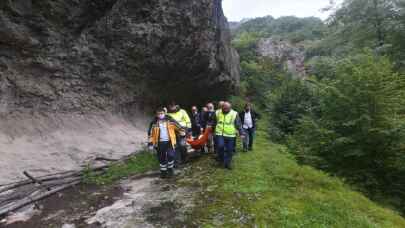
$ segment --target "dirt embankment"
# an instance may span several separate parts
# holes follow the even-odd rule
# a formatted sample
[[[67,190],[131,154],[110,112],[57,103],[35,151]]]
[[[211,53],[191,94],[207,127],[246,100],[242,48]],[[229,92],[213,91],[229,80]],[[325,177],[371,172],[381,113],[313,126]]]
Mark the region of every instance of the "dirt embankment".
[[[119,158],[139,150],[146,141],[146,132],[147,122],[145,117],[139,117],[131,119],[115,115],[107,114],[80,115],[78,114],[53,114],[49,116],[11,116],[0,120],[0,184],[8,183],[14,181],[25,178],[21,173],[25,170],[35,176],[63,171],[80,169],[98,156],[114,158]]]

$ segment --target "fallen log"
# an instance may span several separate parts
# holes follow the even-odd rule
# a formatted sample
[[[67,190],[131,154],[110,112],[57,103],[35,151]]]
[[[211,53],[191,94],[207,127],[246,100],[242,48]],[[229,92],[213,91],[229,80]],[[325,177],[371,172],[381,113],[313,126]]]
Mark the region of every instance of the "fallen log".
[[[7,206],[1,207],[0,208],[0,217],[4,216],[16,210],[33,203],[48,197],[54,194],[64,190],[75,185],[79,184],[81,181],[76,181],[69,184],[64,185],[53,189],[49,191],[39,193],[38,195],[30,196],[29,196],[14,203],[6,205]]]
[[[78,171],[69,171],[53,174],[46,175],[39,177],[34,177],[24,170],[23,174],[30,180],[20,181],[4,185],[0,185],[0,195],[8,191],[20,189],[23,193],[18,192],[18,193],[13,192],[1,198],[0,207],[0,218],[10,213],[23,207],[41,200],[77,184],[81,183],[84,171],[97,172],[102,172],[112,165],[125,162],[132,157],[132,154],[119,159],[115,159],[100,157],[95,159],[109,161],[111,162],[108,164],[96,167],[88,168]],[[48,191],[38,190],[36,184],[45,188]],[[151,175],[150,173],[146,175]]]
[[[37,180],[42,182],[46,182],[54,180],[64,179],[65,178],[82,176],[83,172],[83,170],[79,171],[77,171],[73,173],[72,171],[68,171],[70,172],[65,174],[59,175],[60,174],[48,175],[44,176],[35,178]],[[5,185],[6,187],[0,189],[0,194],[5,192],[11,190],[27,185],[29,185],[35,183],[32,179],[24,181],[19,182],[15,182],[14,184]],[[102,165],[104,166],[93,167],[95,168],[90,168],[89,171],[94,172],[100,171],[109,167],[109,165]]]
[[[19,200],[30,195],[35,192],[39,189],[35,186],[28,186],[23,189],[19,189],[19,191],[17,191],[13,192],[8,195],[1,197],[0,198],[0,207],[1,207],[13,201]],[[53,189],[51,188],[71,183],[76,181],[80,181],[82,177],[76,177],[74,178],[68,178],[60,180],[54,180],[45,184],[44,185],[42,189]]]
[[[36,177],[38,179],[48,178],[61,175],[66,175],[76,173],[79,171],[75,170],[77,171],[69,170],[71,171],[66,171],[50,174],[48,174]],[[17,181],[5,184],[1,184],[0,187],[0,188],[7,187],[12,185],[23,184],[27,182],[33,183],[31,181],[27,180],[23,180],[21,181]]]
[[[95,161],[108,161],[112,162],[119,161],[119,159],[115,159],[102,157],[97,157],[96,156]]]
[[[50,181],[53,180],[66,178],[70,177],[79,176],[81,175],[81,171],[77,171],[74,173],[73,174],[70,170],[69,172],[71,173],[61,174],[63,175],[57,174],[34,178],[41,181],[42,182]],[[4,185],[0,187],[0,194],[7,191],[18,188],[23,186],[32,184],[34,183],[32,179],[18,182],[11,183],[7,185]]]
[[[42,181],[39,179],[37,179],[30,175],[27,171],[23,171],[23,174],[31,180],[32,180],[32,182],[37,184],[42,187],[43,187],[47,190],[50,191],[51,189],[50,187],[44,186]]]

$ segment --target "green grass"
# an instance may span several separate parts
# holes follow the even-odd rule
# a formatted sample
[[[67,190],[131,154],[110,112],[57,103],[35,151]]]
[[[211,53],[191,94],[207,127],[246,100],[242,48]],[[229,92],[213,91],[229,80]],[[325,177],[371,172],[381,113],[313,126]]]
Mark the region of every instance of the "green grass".
[[[129,160],[124,163],[116,164],[108,168],[106,172],[101,175],[97,175],[89,170],[88,169],[84,171],[84,182],[86,183],[103,185],[106,184],[110,184],[120,179],[128,177],[132,175],[143,173],[151,170],[158,169],[159,164],[155,155],[150,152],[146,151],[142,151],[132,156]]]
[[[395,212],[391,210],[378,205],[368,199],[360,193],[353,190],[339,179],[328,175],[311,167],[298,165],[291,155],[287,153],[284,147],[279,145],[270,143],[265,133],[261,131],[258,135],[253,152],[245,153],[239,153],[234,159],[234,170],[228,171],[217,167],[212,158],[207,157],[193,164],[184,178],[178,181],[181,185],[196,187],[201,190],[196,200],[196,207],[190,214],[189,223],[200,227],[256,227],[292,227],[324,228],[337,227],[345,228],[380,227],[405,227],[405,220]]]

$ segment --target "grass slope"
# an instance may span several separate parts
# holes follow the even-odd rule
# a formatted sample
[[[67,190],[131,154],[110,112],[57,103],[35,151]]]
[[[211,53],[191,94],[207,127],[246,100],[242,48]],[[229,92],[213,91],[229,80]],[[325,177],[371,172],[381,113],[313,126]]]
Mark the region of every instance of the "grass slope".
[[[106,172],[101,175],[98,175],[88,170],[84,170],[84,181],[85,183],[102,185],[107,184],[111,184],[118,180],[122,179],[138,174],[144,173],[151,170],[158,170],[159,164],[155,155],[147,151],[142,151],[132,156],[129,160],[128,159],[125,163],[121,163],[113,165],[106,170]]]
[[[259,132],[254,151],[247,153],[239,153],[234,159],[234,169],[230,171],[218,168],[212,158],[207,157],[191,165],[185,177],[177,181],[183,184],[200,188],[202,192],[198,193],[195,210],[190,213],[189,224],[205,227],[304,227],[317,228],[323,227],[327,228],[334,227],[350,228],[355,227],[405,227],[405,220],[394,211],[382,207],[371,201],[361,194],[350,189],[350,187],[337,178],[331,177],[324,173],[307,166],[301,166],[279,145],[269,143],[264,132]]]

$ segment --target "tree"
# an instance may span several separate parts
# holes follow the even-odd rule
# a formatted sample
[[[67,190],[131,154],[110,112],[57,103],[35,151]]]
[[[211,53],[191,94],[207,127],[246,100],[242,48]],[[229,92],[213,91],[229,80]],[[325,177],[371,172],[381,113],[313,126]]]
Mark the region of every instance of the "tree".
[[[239,52],[241,62],[244,61],[248,62],[256,59],[257,56],[256,51],[257,44],[260,37],[257,33],[255,33],[243,32],[233,39],[232,43],[233,47]]]
[[[336,10],[332,16],[328,19],[329,31],[329,35],[323,44],[329,44],[331,48],[334,46],[343,51],[332,51],[332,53],[340,53],[344,55],[348,54],[359,53],[365,48],[370,48],[382,55],[388,55],[397,64],[401,64],[405,57],[404,55],[405,47],[403,43],[403,38],[405,37],[404,20],[401,19],[401,13],[404,7],[400,0],[345,0],[340,8]]]
[[[302,119],[290,140],[290,147],[300,161],[347,177],[354,182],[360,184],[374,193],[378,190],[402,195],[405,200],[405,183],[401,182],[402,177],[405,173],[405,117],[403,112],[405,103],[405,81],[404,77],[394,72],[392,63],[385,57],[380,57],[368,52],[367,53],[344,59],[336,67],[336,79],[319,83],[319,116],[309,115]]]
[[[311,88],[305,81],[294,79],[284,79],[282,84],[267,95],[267,105],[269,112],[270,120],[270,135],[273,141],[283,142],[287,136],[294,134],[295,129],[299,123],[299,122],[302,117],[311,113],[316,113],[318,100]]]

